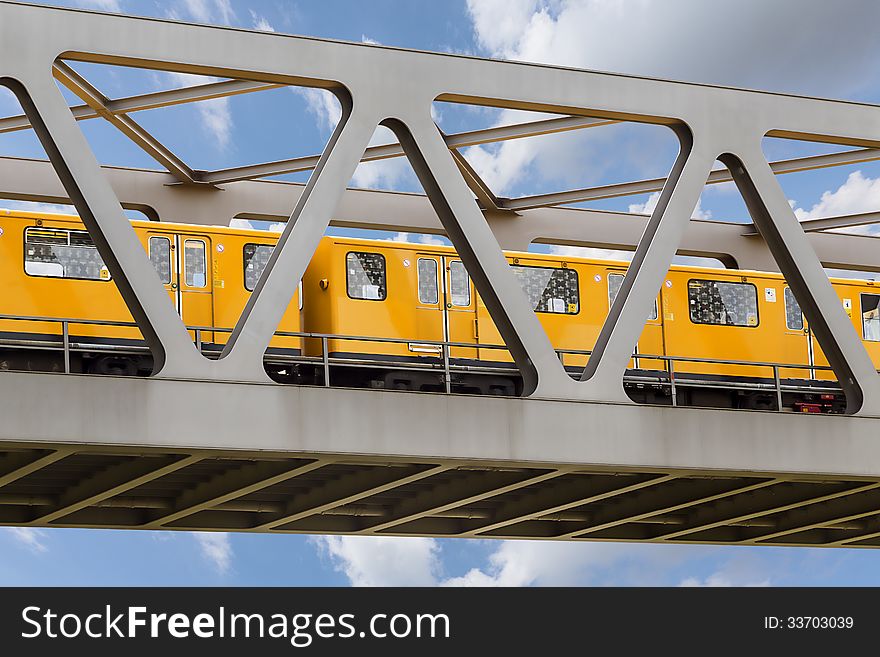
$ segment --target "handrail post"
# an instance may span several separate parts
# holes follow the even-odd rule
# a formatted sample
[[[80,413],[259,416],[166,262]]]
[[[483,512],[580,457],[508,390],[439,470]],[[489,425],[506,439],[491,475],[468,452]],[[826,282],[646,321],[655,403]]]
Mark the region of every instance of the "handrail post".
[[[329,387],[330,385],[329,351],[328,340],[326,336],[321,337],[322,351],[322,355],[324,379],[324,387]]]
[[[672,406],[675,407],[677,406],[677,391],[675,381],[674,363],[672,358],[666,358],[667,366],[667,372],[669,377]]]
[[[783,411],[783,400],[779,370],[779,368],[777,365],[773,365],[773,369],[775,388],[776,392],[777,406],[777,411]]]
[[[446,394],[451,393],[451,379],[449,351],[449,346],[447,342],[442,343],[442,350],[444,370],[444,384]]]
[[[197,350],[201,353],[202,349],[201,329],[197,328],[194,330],[195,336],[195,342]]]
[[[66,320],[61,322],[62,324],[63,357],[64,363],[64,370],[65,374],[70,374],[70,353],[69,330],[68,322]]]

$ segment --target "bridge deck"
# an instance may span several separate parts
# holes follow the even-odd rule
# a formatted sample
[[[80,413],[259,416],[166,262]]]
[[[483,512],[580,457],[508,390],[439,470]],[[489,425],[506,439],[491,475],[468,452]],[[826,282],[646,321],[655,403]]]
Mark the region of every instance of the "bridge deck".
[[[659,407],[251,384],[4,372],[0,382],[0,524],[14,525],[559,539],[880,547],[880,420],[873,418]]]

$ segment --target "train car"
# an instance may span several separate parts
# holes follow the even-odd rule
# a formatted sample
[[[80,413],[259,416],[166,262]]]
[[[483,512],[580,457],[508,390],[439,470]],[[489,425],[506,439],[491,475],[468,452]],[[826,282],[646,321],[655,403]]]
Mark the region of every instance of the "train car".
[[[68,322],[72,371],[124,375],[149,374],[153,361],[138,329],[123,325],[134,322],[94,243],[78,217],[0,210],[0,276],[5,291],[0,299],[0,316],[85,320]],[[131,222],[174,306],[205,354],[214,357],[220,352],[260,276],[277,241],[277,235],[262,231],[141,221]],[[63,329],[61,321],[26,321],[0,318],[0,369],[63,371],[64,363],[58,350]],[[301,337],[275,337],[266,356],[271,371],[286,375],[289,358],[301,354]],[[301,330],[299,292],[280,322],[279,331],[297,332]]]
[[[455,343],[448,353],[453,367],[451,390],[489,394],[511,394],[519,384],[499,333],[454,250],[448,247],[372,240],[324,238],[304,278],[304,329],[329,336],[354,336],[358,339],[325,338],[326,345],[312,339],[305,344],[306,353],[316,357],[326,351],[340,365],[334,375],[338,384],[436,391],[444,388],[443,372],[438,370],[443,353],[437,342]],[[677,379],[676,401],[681,404],[757,408],[775,408],[777,376],[786,406],[810,412],[841,411],[846,403],[792,292],[780,274],[678,266],[670,270],[645,324],[625,384],[634,400],[671,404],[671,378]],[[582,369],[626,273],[627,263],[531,253],[506,253],[507,260],[565,367],[576,377]],[[873,282],[833,278],[832,283],[876,367],[880,367],[880,287]]]
[[[267,371],[276,381],[311,384],[336,385],[503,395],[517,394],[522,384],[498,331],[459,257],[451,247],[389,241],[324,237],[277,331],[284,333],[305,332],[307,337],[275,335],[265,356]],[[813,412],[841,412],[846,402],[792,292],[779,274],[677,266],[670,268],[648,317],[623,383],[632,398],[642,402],[775,409],[780,391],[784,407]],[[148,374],[153,366],[149,352],[96,248],[77,216],[0,211],[0,272],[7,291],[0,302],[0,369],[61,370],[61,320],[66,320],[71,353],[68,363],[72,371],[123,375]],[[205,355],[216,358],[267,264],[278,235],[263,231],[149,222],[131,222],[170,299]],[[506,259],[564,366],[574,378],[581,372],[625,276],[628,263],[548,254],[506,253]],[[880,366],[880,289],[873,281],[833,279],[832,284],[875,366]]]

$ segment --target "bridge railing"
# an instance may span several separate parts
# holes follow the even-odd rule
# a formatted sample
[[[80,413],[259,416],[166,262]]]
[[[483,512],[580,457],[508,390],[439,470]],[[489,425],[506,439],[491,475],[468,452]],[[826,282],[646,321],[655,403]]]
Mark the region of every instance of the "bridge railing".
[[[485,374],[511,374],[516,368],[499,360],[480,363],[485,357],[465,359],[452,357],[452,349],[463,349],[508,352],[507,345],[499,344],[308,332],[275,331],[275,337],[309,339],[320,345],[320,355],[273,353],[268,357],[284,363],[313,365],[322,371],[321,386],[332,387],[332,370],[378,366],[406,371],[431,371],[441,374],[445,393],[453,393],[453,375],[462,373]],[[673,406],[679,406],[678,393],[681,389],[699,387],[735,391],[764,391],[775,395],[775,411],[784,411],[783,394],[804,391],[816,394],[841,395],[841,389],[833,379],[820,379],[821,373],[833,373],[832,367],[815,364],[725,359],[638,353],[632,354],[636,367],[627,371],[623,382],[635,386],[647,386],[667,391]],[[71,326],[97,326],[109,328],[138,328],[134,322],[66,317],[0,314],[0,321],[56,323],[60,331],[56,340],[54,335],[0,339],[0,347],[62,351],[63,373],[71,373],[71,353],[76,352],[149,353],[148,345],[134,341],[128,344],[91,342],[71,334]],[[331,341],[370,343],[389,345],[417,345],[428,352],[414,353],[411,360],[380,359],[369,353],[343,357],[331,355]],[[764,370],[767,374],[712,379],[681,368],[696,365],[739,367]],[[202,337],[211,333],[231,333],[233,328],[199,325],[187,325],[196,346],[207,358],[220,354]],[[590,358],[591,350],[555,349],[561,362],[566,356]],[[662,367],[638,367],[640,361],[662,362]],[[568,372],[574,377],[581,368],[571,367]],[[803,372],[805,376],[790,376],[795,372]],[[811,382],[807,387],[798,381]]]

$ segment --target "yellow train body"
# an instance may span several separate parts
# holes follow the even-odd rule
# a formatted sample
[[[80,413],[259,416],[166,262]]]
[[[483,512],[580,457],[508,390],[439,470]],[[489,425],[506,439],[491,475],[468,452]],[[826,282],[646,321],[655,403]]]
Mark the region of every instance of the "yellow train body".
[[[423,362],[443,355],[437,342],[455,342],[448,355],[454,362],[486,364],[510,368],[511,359],[500,335],[455,251],[449,247],[399,242],[325,237],[314,255],[298,293],[287,310],[277,331],[326,335],[327,354],[338,362],[364,357],[392,362]],[[665,371],[668,363],[652,356],[675,356],[675,373],[713,378],[765,378],[772,375],[766,366],[701,361],[777,362],[782,379],[826,381],[834,378],[793,297],[780,274],[674,266],[668,273],[640,339],[630,368],[641,372]],[[4,285],[0,315],[130,322],[132,317],[77,216],[0,211],[0,272]],[[134,228],[186,326],[203,327],[192,337],[218,352],[241,313],[278,238],[265,231],[133,221]],[[564,365],[575,369],[585,364],[628,266],[622,262],[530,253],[505,254]],[[880,286],[871,281],[833,278],[832,283],[876,367],[880,368]],[[101,344],[135,344],[142,339],[136,328],[71,322],[69,334]],[[61,334],[59,323],[0,319],[0,330],[7,346]],[[324,357],[322,338],[274,337],[269,350],[317,360]]]

